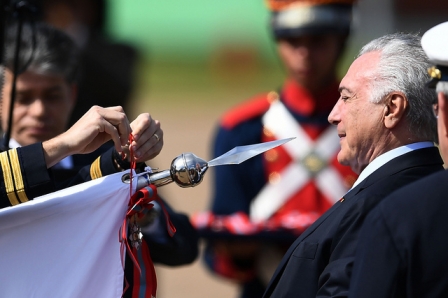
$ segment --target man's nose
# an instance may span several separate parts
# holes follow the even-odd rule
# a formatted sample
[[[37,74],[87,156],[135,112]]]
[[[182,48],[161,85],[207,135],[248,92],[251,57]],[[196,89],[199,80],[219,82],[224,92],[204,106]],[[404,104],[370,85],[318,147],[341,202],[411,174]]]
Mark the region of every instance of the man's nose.
[[[339,112],[339,101],[338,101],[333,108],[328,117],[328,122],[333,125],[337,125],[340,121]]]
[[[36,98],[32,103],[29,108],[30,115],[31,114],[36,115],[40,115],[38,116],[45,114],[46,106],[44,102],[45,101],[40,98]]]
[[[298,55],[302,57],[308,57],[310,54],[310,47],[306,45],[301,44],[294,47],[294,52]]]

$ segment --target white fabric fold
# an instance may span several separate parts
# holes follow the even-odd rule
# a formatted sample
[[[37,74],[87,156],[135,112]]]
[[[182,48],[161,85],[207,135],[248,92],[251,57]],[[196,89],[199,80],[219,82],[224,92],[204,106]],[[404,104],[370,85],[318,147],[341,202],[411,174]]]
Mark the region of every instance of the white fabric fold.
[[[119,234],[119,230],[125,216],[129,199],[129,185],[121,181],[122,173],[117,173],[40,197],[26,203],[0,210],[0,297],[30,298],[51,297],[67,298],[90,297],[122,297],[124,274],[121,261]]]

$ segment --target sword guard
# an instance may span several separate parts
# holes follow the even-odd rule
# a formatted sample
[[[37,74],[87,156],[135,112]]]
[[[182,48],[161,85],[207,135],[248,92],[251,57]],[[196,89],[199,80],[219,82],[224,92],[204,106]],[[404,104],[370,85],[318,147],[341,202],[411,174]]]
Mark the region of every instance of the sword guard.
[[[140,189],[149,185],[152,184],[158,187],[174,182],[179,186],[183,188],[194,187],[200,184],[203,180],[204,175],[208,168],[207,162],[192,153],[183,153],[174,159],[169,170],[143,172],[136,175],[137,181],[137,189]],[[128,172],[122,176],[122,182],[130,184],[130,176]]]
[[[203,180],[204,175],[208,168],[207,162],[192,153],[183,153],[176,158],[172,161],[170,170],[171,176],[176,184],[184,188],[190,187],[194,187],[200,184]]]

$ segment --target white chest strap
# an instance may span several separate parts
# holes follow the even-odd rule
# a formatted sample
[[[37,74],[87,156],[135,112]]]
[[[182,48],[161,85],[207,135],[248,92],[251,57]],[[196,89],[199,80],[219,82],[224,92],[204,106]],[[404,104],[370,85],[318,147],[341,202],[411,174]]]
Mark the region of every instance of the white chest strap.
[[[308,181],[314,177],[315,182],[320,191],[334,202],[341,198],[346,192],[343,179],[337,170],[332,167],[329,162],[339,150],[340,146],[336,128],[331,126],[324,131],[316,142],[312,140],[280,101],[276,101],[271,104],[270,108],[264,116],[262,120],[264,127],[270,131],[278,139],[294,137],[297,138],[283,145],[286,150],[293,160],[282,172],[279,179],[273,183],[268,182],[251,202],[250,211],[250,217],[253,222],[258,222],[266,220],[272,216],[287,200],[304,186]]]

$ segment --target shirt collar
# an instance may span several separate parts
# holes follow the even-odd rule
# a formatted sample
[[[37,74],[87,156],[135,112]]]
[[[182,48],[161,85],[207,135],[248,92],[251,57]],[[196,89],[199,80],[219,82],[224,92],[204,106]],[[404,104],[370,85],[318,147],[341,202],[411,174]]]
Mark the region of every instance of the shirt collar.
[[[393,159],[409,152],[416,150],[425,148],[434,147],[434,143],[427,141],[425,142],[419,142],[405,145],[391,150],[387,152],[382,154],[374,159],[361,173],[358,178],[355,182],[350,190],[354,188],[358,185],[370,175],[382,166]]]
[[[13,148],[11,149],[20,147],[22,146],[15,140],[13,139],[10,139],[9,142],[9,148]]]

